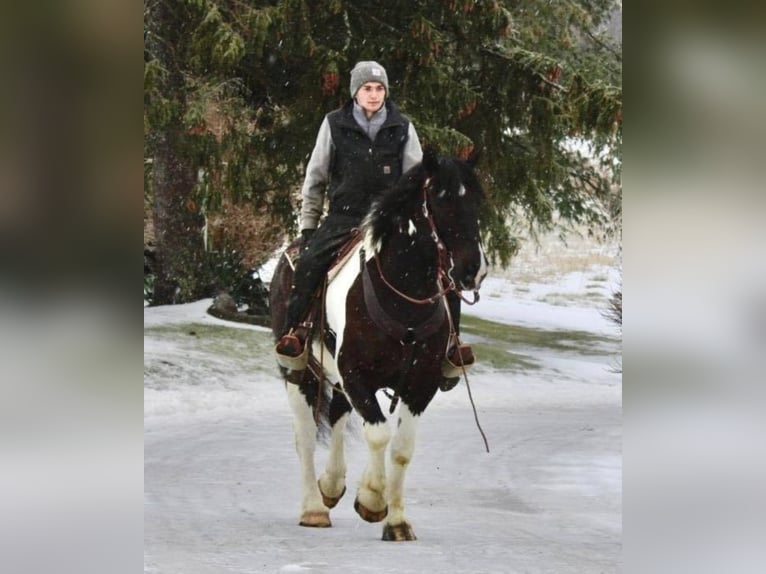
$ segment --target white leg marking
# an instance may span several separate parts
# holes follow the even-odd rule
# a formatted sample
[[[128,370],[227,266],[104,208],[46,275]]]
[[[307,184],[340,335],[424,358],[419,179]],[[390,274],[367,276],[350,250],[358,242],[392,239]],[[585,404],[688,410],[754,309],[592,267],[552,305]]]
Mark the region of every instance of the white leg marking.
[[[301,466],[302,494],[302,513],[327,511],[318,488],[314,462],[317,429],[312,410],[296,385],[287,384],[288,401],[294,413],[293,421],[296,447]]]
[[[364,435],[368,445],[370,458],[367,467],[364,472],[357,496],[361,504],[370,510],[375,511],[382,510],[386,505],[386,495],[385,490],[386,482],[385,459],[385,452],[391,436],[390,428],[387,422],[374,424],[364,423]]]
[[[320,478],[321,489],[324,494],[329,497],[337,497],[341,495],[345,488],[346,467],[344,453],[344,432],[349,415],[347,414],[341,417],[332,428],[327,463],[324,472]]]
[[[389,512],[386,521],[392,525],[400,524],[405,521],[403,495],[403,486],[406,470],[412,458],[414,451],[416,434],[419,418],[413,415],[406,404],[402,404],[399,411],[399,418],[398,427],[394,436],[391,449],[391,460],[392,466],[389,478],[387,495],[389,508]]]
[[[478,290],[482,282],[486,277],[488,273],[487,259],[484,251],[481,245],[479,245],[480,257],[480,261],[481,261],[479,270],[477,273],[475,283],[475,289]]]

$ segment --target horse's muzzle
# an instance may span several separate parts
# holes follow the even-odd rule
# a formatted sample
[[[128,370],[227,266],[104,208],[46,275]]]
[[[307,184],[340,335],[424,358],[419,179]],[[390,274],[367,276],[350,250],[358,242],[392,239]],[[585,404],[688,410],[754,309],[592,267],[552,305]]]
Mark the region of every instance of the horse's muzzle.
[[[486,277],[488,272],[488,261],[483,251],[480,248],[480,258],[478,264],[469,265],[466,271],[466,276],[458,282],[461,290],[469,291],[472,290],[478,292],[483,281]]]

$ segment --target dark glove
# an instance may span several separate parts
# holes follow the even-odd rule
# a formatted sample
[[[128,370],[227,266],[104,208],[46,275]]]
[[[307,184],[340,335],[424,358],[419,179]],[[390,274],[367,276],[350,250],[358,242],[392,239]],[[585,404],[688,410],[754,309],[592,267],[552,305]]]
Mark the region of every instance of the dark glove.
[[[301,231],[302,239],[302,250],[305,250],[309,242],[317,229],[304,229]]]

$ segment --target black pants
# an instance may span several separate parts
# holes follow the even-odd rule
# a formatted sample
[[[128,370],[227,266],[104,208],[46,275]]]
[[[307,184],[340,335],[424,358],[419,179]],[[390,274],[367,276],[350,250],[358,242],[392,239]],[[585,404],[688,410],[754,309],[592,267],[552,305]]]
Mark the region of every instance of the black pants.
[[[329,214],[310,239],[307,247],[303,249],[296,265],[290,298],[288,302],[286,321],[283,332],[287,332],[304,320],[309,309],[312,298],[316,292],[340,249],[350,238],[352,229],[360,225],[360,217],[333,214]]]
[[[296,265],[283,334],[305,320],[313,296],[317,291],[331,264],[335,259],[340,249],[350,238],[352,228],[359,227],[360,221],[358,217],[330,214],[314,234],[301,254]],[[447,294],[447,301],[456,332],[459,334],[461,299],[456,293],[451,292]]]

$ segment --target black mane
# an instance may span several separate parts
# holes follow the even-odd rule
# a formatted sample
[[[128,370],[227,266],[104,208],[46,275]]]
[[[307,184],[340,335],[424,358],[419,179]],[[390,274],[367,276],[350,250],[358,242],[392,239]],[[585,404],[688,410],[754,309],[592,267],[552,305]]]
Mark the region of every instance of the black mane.
[[[427,149],[422,161],[403,174],[394,186],[387,190],[381,198],[374,202],[362,226],[371,231],[372,245],[381,245],[392,231],[400,229],[402,225],[407,225],[409,220],[423,203],[423,188],[428,177],[449,179],[447,166],[453,164],[457,166],[462,184],[474,194],[479,201],[483,198],[484,192],[473,170],[479,154],[475,154],[466,160],[446,157],[438,157],[435,152]],[[458,188],[461,182],[439,182],[443,188],[449,183]]]
[[[423,162],[414,166],[404,174],[393,187],[386,191],[384,195],[373,204],[364,224],[371,232],[371,237],[373,244],[378,244],[384,240],[390,231],[406,223],[412,213],[423,202],[422,189],[428,174]]]

